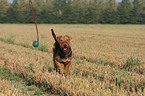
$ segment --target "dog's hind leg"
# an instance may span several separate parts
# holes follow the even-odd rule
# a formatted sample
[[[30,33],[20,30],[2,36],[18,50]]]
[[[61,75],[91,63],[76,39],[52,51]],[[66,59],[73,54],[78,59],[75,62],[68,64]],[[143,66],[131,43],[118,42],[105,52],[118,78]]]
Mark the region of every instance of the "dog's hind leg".
[[[69,67],[71,63],[70,61],[69,63],[68,63],[64,65],[65,73],[65,74],[69,73],[68,70],[69,72]]]
[[[55,60],[53,60],[54,64],[54,70],[58,71],[57,70],[57,67],[55,63]]]

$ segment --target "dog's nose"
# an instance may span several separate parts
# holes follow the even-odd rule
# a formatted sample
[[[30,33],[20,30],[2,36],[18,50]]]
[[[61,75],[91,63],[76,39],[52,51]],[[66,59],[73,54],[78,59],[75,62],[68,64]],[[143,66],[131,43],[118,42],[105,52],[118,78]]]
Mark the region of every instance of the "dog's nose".
[[[66,49],[67,45],[66,44],[63,45]]]

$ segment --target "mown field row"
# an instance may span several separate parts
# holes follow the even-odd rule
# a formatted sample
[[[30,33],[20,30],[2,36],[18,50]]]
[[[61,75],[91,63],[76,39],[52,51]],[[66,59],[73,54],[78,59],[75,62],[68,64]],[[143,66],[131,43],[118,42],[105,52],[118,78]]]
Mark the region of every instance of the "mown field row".
[[[145,82],[145,77],[143,74],[139,74],[132,72],[127,72],[129,71],[119,69],[115,67],[114,68],[108,65],[92,63],[87,61],[84,59],[77,58],[77,57],[73,59],[70,72],[70,76],[65,77],[55,73],[53,70],[52,55],[52,53],[35,50],[34,50],[30,48],[25,48],[21,46],[11,44],[7,44],[2,42],[0,42],[0,51],[1,49],[0,57],[3,62],[1,65],[1,68],[4,68],[8,70],[12,73],[16,73],[18,76],[23,78],[28,82],[31,84],[36,84],[46,91],[51,91],[52,93],[56,93],[58,92],[62,94],[71,95],[90,95],[90,94],[95,96],[96,94],[101,95],[126,95],[128,94],[133,95],[138,94],[143,95],[145,91],[144,90]]]
[[[23,80],[23,78],[19,78],[15,73],[9,73],[7,69],[1,69],[0,67],[0,96],[34,96],[38,95],[41,96],[39,95],[44,96],[54,96],[56,95],[52,95],[40,89],[37,86],[28,84],[27,81]],[[0,63],[2,63],[1,61],[0,59]]]
[[[11,81],[5,80],[1,80],[0,78],[0,95],[3,96],[9,95],[8,96],[12,95],[10,96],[18,94],[16,95],[20,96],[21,94],[21,96],[25,94],[22,94],[21,90],[17,88],[16,89],[14,85],[13,85]]]

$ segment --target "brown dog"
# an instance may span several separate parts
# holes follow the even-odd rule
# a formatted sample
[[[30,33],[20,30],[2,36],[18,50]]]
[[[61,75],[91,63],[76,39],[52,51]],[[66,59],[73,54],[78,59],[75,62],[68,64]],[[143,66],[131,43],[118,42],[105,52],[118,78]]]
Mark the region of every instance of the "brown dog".
[[[71,37],[67,35],[63,36],[58,36],[56,39],[56,41],[53,46],[53,57],[54,67],[54,71],[55,69],[57,73],[59,70],[59,74],[61,72],[65,74],[67,74],[69,69],[69,67],[71,63],[72,55],[72,51],[70,45],[70,43]],[[64,65],[64,69],[62,68],[61,63]]]

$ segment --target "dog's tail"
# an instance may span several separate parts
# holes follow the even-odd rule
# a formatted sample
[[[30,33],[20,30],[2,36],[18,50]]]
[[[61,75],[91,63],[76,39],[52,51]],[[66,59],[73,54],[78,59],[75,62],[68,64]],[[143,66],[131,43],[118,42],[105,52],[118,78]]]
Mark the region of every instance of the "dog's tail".
[[[56,37],[56,36],[53,29],[51,29],[52,35],[55,41],[57,42]]]
[[[57,40],[56,37],[56,36],[53,29],[51,29],[52,35],[59,49],[60,49],[60,45]]]
[[[56,36],[53,29],[51,29],[52,35],[55,41],[58,42],[56,38]]]

